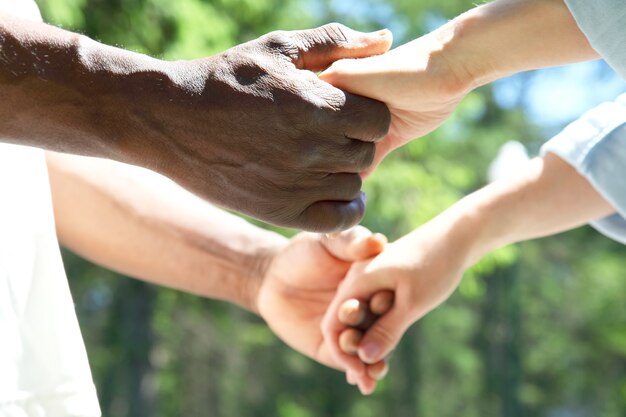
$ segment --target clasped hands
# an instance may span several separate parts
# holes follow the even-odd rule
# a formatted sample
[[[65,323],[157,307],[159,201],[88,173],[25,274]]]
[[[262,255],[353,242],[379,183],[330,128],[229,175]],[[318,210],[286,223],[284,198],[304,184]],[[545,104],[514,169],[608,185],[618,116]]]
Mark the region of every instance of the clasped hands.
[[[359,226],[331,238],[324,235],[305,233],[298,235],[260,263],[259,277],[251,291],[251,297],[256,303],[253,307],[277,336],[294,349],[325,365],[346,371],[348,383],[358,384],[362,393],[369,394],[375,389],[376,384],[387,372],[386,358],[398,343],[402,335],[411,324],[446,299],[458,284],[464,265],[457,259],[447,259],[448,251],[464,250],[460,243],[444,230],[448,226],[445,221],[438,227],[435,221],[388,245],[384,237]],[[370,323],[358,323],[359,319],[340,317],[347,315],[340,311],[346,301],[354,304],[354,300],[359,300],[381,316],[368,319]],[[362,314],[357,307],[352,313]]]
[[[387,246],[382,237],[360,229],[345,233],[335,240],[312,236],[298,238],[271,262],[257,298],[259,311],[279,336],[296,349],[328,365],[346,371],[348,381],[359,386],[363,394],[372,392],[385,367],[381,363],[391,352],[410,325],[446,300],[458,285],[464,271],[489,252],[504,245],[569,229],[616,212],[574,168],[557,156],[551,154],[531,161],[511,177],[492,184],[467,196],[419,228]],[[388,52],[336,60],[318,77],[338,89],[385,103],[391,116],[388,133],[375,141],[376,151],[371,164],[359,172],[364,176],[369,175],[389,152],[434,130],[448,118],[465,95],[476,87],[517,72],[597,58],[563,2],[520,2],[496,1],[476,8],[449,22],[433,32]],[[341,316],[342,305],[349,299],[356,303],[377,303],[376,298],[385,293],[393,295],[393,305],[376,320],[364,326],[365,333],[352,332]],[[288,253],[295,255],[290,261],[284,258]],[[578,204],[582,194],[585,205]],[[543,19],[528,18],[539,14]]]
[[[293,348],[324,364],[346,371],[348,382],[359,387],[362,393],[370,394],[387,370],[386,359],[409,326],[448,297],[459,282],[465,263],[461,261],[461,247],[457,260],[446,259],[445,255],[451,249],[443,226],[426,226],[389,245],[383,236],[358,227],[333,238],[305,233],[297,237],[269,263],[258,291],[258,311],[275,333]],[[336,61],[320,75],[321,79],[341,89],[384,102],[392,113],[389,133],[376,144],[376,153],[372,164],[360,173],[367,176],[390,151],[435,129],[446,119],[469,90],[457,71],[446,66],[451,62],[437,57],[437,41],[428,35],[390,52],[372,57]],[[342,304],[349,300],[360,314],[369,303],[377,303],[377,297],[383,301],[377,316],[365,323],[355,323],[351,328],[341,316]]]

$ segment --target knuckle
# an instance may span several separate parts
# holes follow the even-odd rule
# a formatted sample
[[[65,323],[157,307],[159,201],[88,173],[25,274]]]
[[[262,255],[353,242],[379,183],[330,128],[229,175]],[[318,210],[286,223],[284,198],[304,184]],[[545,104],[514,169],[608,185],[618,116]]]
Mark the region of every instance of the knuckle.
[[[292,60],[292,61],[297,60],[299,53],[298,47],[295,43],[292,35],[287,31],[278,30],[280,31],[274,31],[267,34],[260,38],[261,42],[265,49],[272,53],[277,53],[285,56]]]
[[[297,163],[299,169],[314,169],[325,166],[327,161],[332,158],[334,153],[332,148],[324,143],[319,141],[308,140],[304,139],[298,145],[298,150],[293,158],[295,163]]]
[[[273,49],[280,49],[290,43],[290,39],[287,31],[278,30],[269,33],[265,35],[261,38],[264,44],[269,47]]]
[[[342,24],[335,22],[321,26],[320,29],[326,36],[330,40],[336,43],[340,44],[348,42],[348,36],[349,28]]]

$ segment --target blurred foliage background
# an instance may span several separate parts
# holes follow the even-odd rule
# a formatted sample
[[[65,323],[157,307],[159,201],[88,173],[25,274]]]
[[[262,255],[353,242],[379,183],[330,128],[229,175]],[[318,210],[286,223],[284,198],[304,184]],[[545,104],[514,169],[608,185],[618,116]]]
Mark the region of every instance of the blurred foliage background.
[[[272,335],[260,319],[229,305],[154,287],[103,270],[66,251],[64,256],[105,417],[187,416],[368,417],[372,416],[475,417],[481,416],[626,417],[626,249],[587,227],[551,238],[502,249],[481,262],[466,275],[459,290],[448,302],[412,327],[393,356],[390,374],[374,395],[366,399],[346,383],[342,374],[323,368],[286,347]],[[626,89],[602,62],[582,66],[522,74],[475,91],[466,98],[452,119],[436,132],[393,153],[365,185],[370,200],[364,224],[395,239],[426,221],[462,196],[486,184],[487,167],[503,143],[515,138],[535,154],[541,144],[579,112]],[[193,58],[210,55],[273,30],[310,28],[335,20],[364,31],[388,27],[394,32],[396,45],[415,38],[473,6],[471,0],[348,0],[37,0],[47,21],[88,35],[103,42],[168,59]]]

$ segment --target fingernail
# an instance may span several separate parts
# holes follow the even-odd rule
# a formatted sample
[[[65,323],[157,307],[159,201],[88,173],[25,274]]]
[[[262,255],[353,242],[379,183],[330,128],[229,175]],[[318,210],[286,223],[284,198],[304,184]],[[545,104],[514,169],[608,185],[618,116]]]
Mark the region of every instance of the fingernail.
[[[380,36],[387,36],[389,33],[390,32],[389,29],[384,29],[374,32],[376,34]]]
[[[327,239],[332,240],[338,238],[341,234],[341,232],[333,232],[331,233],[326,233],[326,235],[325,235]]]
[[[371,364],[376,362],[381,350],[380,346],[374,342],[366,342],[360,349],[360,355],[359,355],[364,362]]]

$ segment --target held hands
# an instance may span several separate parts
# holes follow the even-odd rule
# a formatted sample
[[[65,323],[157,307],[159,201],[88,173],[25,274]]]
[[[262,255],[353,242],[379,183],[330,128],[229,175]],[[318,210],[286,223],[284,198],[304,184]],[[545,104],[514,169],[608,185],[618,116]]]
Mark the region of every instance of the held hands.
[[[375,143],[388,133],[390,112],[382,102],[347,93],[319,79],[314,71],[322,71],[338,59],[363,57],[384,53],[390,46],[391,34],[387,31],[364,34],[335,23],[311,30],[271,33],[208,58],[186,61],[164,61],[99,43],[86,37],[44,24],[4,15],[0,19],[0,57],[1,65],[0,136],[14,143],[36,146],[59,152],[101,157],[144,167],[167,176],[194,193],[217,204],[274,224],[319,232],[344,230],[360,222],[364,209],[360,172],[372,165]]]
[[[447,299],[459,284],[463,272],[469,263],[469,241],[455,234],[454,227],[439,217],[419,229],[393,243],[387,245],[383,252],[374,258],[355,263],[338,289],[322,321],[322,329],[332,360],[347,370],[347,380],[358,385],[362,393],[369,394],[375,389],[368,368],[388,357],[406,330],[416,321]],[[373,321],[364,332],[356,337],[356,355],[352,354],[345,341],[354,331],[342,310],[352,301],[369,302],[371,310],[376,310],[377,299],[390,292],[394,295],[393,306],[379,317],[375,317]]]
[[[434,221],[390,245],[379,255],[372,259],[378,252],[361,246],[360,253],[345,257],[328,248],[336,261],[319,263],[319,256],[304,255],[305,248],[318,250],[331,242],[304,237],[297,256],[308,271],[317,269],[314,282],[307,274],[269,280],[259,298],[259,309],[274,331],[294,348],[330,366],[346,370],[348,383],[357,384],[364,394],[370,394],[387,369],[385,360],[410,325],[448,298],[458,284],[466,264],[462,255],[465,248],[448,233],[446,222]],[[384,54],[361,59],[344,59],[336,62],[319,77],[343,90],[385,102],[391,113],[391,127],[383,141],[377,143],[374,163],[360,172],[370,174],[387,153],[415,138],[429,133],[445,121],[468,91],[471,77],[444,56],[442,41],[438,35],[431,34]],[[339,314],[346,300],[357,304],[359,311],[375,310],[378,314],[352,322]],[[386,297],[388,302],[395,296],[393,307],[387,306],[376,311],[376,301]],[[337,263],[336,258],[349,259],[355,263]],[[321,322],[322,335],[314,327]],[[327,280],[319,281],[320,272]]]
[[[381,102],[344,92],[319,79],[313,71],[321,71],[338,59],[364,57],[385,52],[391,46],[390,32],[359,33],[337,23],[315,29],[290,32],[274,32],[207,59],[173,62],[169,68],[176,83],[153,90],[168,94],[170,104],[136,112],[147,119],[146,124],[162,145],[153,168],[176,180],[182,185],[217,204],[274,224],[318,232],[345,230],[361,221],[365,205],[359,173],[370,166],[374,157],[375,143],[387,134],[390,121],[389,111]]]
[[[382,101],[388,106],[391,113],[391,126],[388,134],[382,141],[378,142],[374,162],[364,173],[369,175],[388,153],[414,139],[425,135],[436,129],[448,118],[462,98],[470,91],[472,77],[465,65],[459,63],[446,48],[445,36],[437,32],[433,32],[390,51],[385,54],[362,59],[346,59],[337,61],[327,70],[321,74],[320,78],[343,90]]]
[[[457,286],[465,269],[469,265],[471,240],[456,232],[455,224],[440,216],[412,233],[385,247],[386,239],[359,226],[331,239],[308,233],[299,234],[262,264],[263,278],[250,292],[256,301],[255,308],[275,334],[291,347],[325,365],[345,371],[349,383],[358,386],[363,394],[370,394],[387,372],[386,360],[408,327],[447,299]]]
[[[276,335],[294,349],[327,366],[345,370],[341,363],[336,361],[329,349],[329,344],[324,340],[321,330],[321,321],[346,274],[355,261],[365,260],[381,252],[386,242],[384,237],[377,234],[373,235],[366,229],[359,226],[330,239],[315,234],[305,233],[296,236],[281,250],[269,260],[264,277],[256,291],[256,309]],[[375,379],[387,366],[381,362],[372,366],[373,370],[371,375],[362,375],[362,383],[373,389],[376,383]]]

